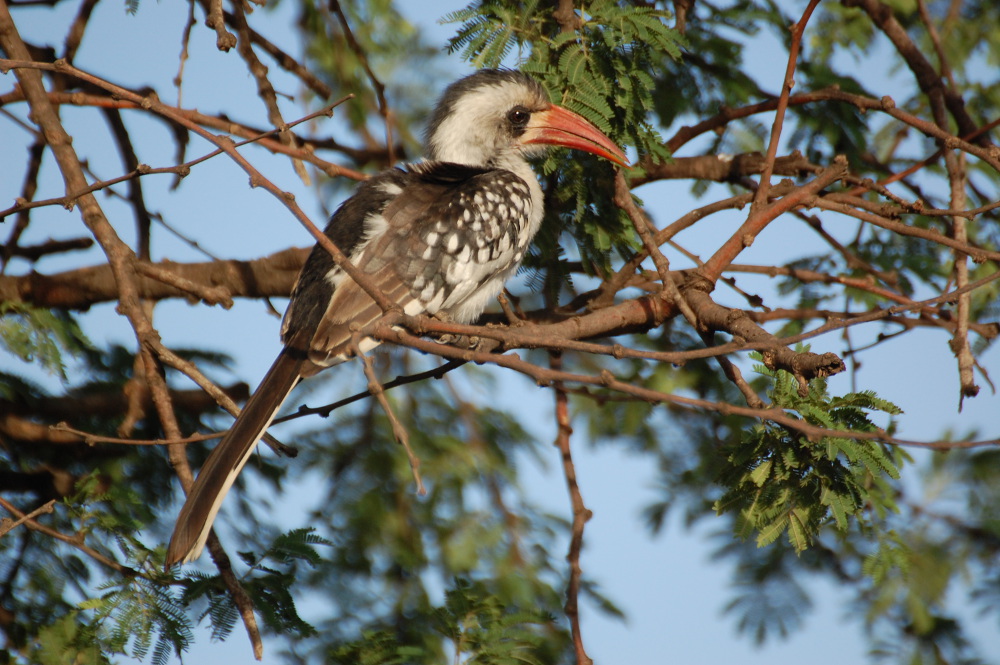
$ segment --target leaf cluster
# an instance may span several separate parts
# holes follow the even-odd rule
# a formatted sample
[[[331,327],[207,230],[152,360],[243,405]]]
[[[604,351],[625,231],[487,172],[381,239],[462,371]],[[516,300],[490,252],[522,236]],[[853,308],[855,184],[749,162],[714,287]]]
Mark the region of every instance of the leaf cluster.
[[[322,558],[316,546],[330,547],[332,542],[316,534],[314,528],[298,528],[279,535],[261,555],[250,552],[239,552],[240,558],[248,568],[241,578],[241,584],[261,616],[266,627],[275,633],[293,635],[299,638],[314,636],[316,629],[299,615],[295,599],[303,576],[299,574],[298,563],[315,568]],[[183,604],[190,605],[207,601],[207,607],[199,617],[199,621],[209,618],[213,639],[226,639],[239,619],[239,610],[232,599],[221,576],[194,572],[184,580]]]
[[[476,66],[497,67],[517,48],[519,69],[533,75],[547,87],[556,102],[582,115],[612,138],[660,162],[670,157],[652,121],[656,80],[649,74],[663,58],[679,58],[685,42],[682,36],[666,24],[669,14],[653,7],[599,0],[588,4],[578,12],[578,29],[566,31],[553,19],[550,7],[536,2],[514,3],[486,0],[445,16],[444,21],[462,24],[448,48],[459,52]],[[551,154],[539,165],[548,183],[549,199],[545,227],[537,244],[538,251],[525,265],[554,272],[556,285],[566,277],[558,242],[563,232],[572,233],[587,271],[607,271],[612,249],[629,256],[636,242],[626,216],[602,193],[611,192],[609,165],[586,155]]]
[[[714,505],[718,513],[737,512],[736,534],[745,539],[755,532],[758,546],[769,545],[785,533],[796,552],[802,552],[813,542],[822,527],[832,522],[840,531],[847,531],[851,518],[865,524],[870,511],[881,517],[896,510],[890,479],[897,480],[903,457],[897,450],[876,441],[828,435],[814,441],[802,432],[773,422],[759,424],[744,432],[742,440],[728,455],[730,467],[719,480],[729,489]],[[833,397],[827,394],[825,382],[819,378],[810,382],[808,390],[803,395],[791,373],[759,365],[754,368],[772,382],[769,396],[776,407],[809,425],[842,432],[876,433],[880,429],[869,419],[869,412],[895,415],[901,413],[898,407],[868,391]]]
[[[552,660],[546,644],[552,637],[544,629],[552,624],[553,616],[537,610],[523,610],[504,605],[483,582],[456,578],[445,594],[444,604],[432,609],[429,629],[450,643],[454,649],[453,662],[469,665],[541,665]],[[390,630],[366,631],[361,640],[345,644],[332,651],[330,662],[371,664],[428,663],[440,662],[438,655],[419,645],[403,645]]]
[[[67,379],[66,366],[66,356],[79,356],[92,349],[93,345],[87,338],[74,318],[65,311],[53,309],[43,309],[20,303],[0,302],[0,347],[28,363],[35,363],[64,381]],[[10,398],[14,396],[0,392],[0,397]]]
[[[107,654],[124,654],[139,659],[149,658],[154,665],[165,665],[173,655],[180,656],[194,640],[192,621],[180,601],[178,589],[167,584],[161,573],[160,579],[143,576],[125,576],[110,580],[98,588],[104,592],[100,597],[80,603],[80,610],[93,612],[92,625],[100,641],[103,652]]]

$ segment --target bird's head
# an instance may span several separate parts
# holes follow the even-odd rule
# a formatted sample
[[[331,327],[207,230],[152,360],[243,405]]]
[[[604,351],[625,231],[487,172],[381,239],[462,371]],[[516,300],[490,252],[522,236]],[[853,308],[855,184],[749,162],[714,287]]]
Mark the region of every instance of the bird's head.
[[[428,159],[480,166],[501,166],[511,158],[520,159],[540,153],[548,146],[559,146],[590,152],[624,166],[628,166],[628,160],[619,147],[589,122],[577,114],[551,103],[543,87],[534,79],[517,71],[486,69],[455,82],[446,90],[435,110],[427,130],[426,141],[426,155]]]

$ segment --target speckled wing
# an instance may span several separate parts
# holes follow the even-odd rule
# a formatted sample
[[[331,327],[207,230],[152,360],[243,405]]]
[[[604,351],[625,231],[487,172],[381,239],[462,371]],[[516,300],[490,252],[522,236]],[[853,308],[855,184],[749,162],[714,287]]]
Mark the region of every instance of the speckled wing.
[[[475,319],[521,261],[529,241],[530,192],[526,183],[512,172],[441,163],[421,163],[371,186],[388,198],[366,211],[365,235],[352,254],[352,260],[386,296],[409,314],[445,312],[461,322]],[[333,288],[322,316],[316,324],[308,355],[316,371],[352,356],[350,326],[366,326],[381,316],[381,309],[362,288],[335,266],[326,272],[321,289]],[[366,339],[361,350],[368,350],[378,343]],[[298,323],[289,318],[287,327],[292,330]],[[312,319],[319,313],[313,310],[305,318]]]
[[[314,334],[329,309],[338,286],[345,276],[326,249],[317,244],[313,248],[294,285],[281,327],[281,339],[286,346],[293,346],[302,357],[308,357]],[[378,217],[409,179],[409,174],[399,169],[392,169],[380,173],[361,184],[353,195],[342,203],[331,218],[323,233],[357,266],[361,249],[374,236],[368,223],[374,218]]]

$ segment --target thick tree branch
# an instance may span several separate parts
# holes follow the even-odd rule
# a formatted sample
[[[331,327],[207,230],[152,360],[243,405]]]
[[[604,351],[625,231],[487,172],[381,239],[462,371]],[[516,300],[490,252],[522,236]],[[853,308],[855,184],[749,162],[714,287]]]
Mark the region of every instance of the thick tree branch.
[[[153,264],[136,263],[139,273],[155,273],[159,278],[140,276],[136,279],[138,296],[147,300],[174,298],[196,300],[195,293],[207,289],[215,289],[210,294],[249,298],[288,297],[296,277],[309,252],[308,248],[289,248],[263,258],[246,261],[222,260],[197,263],[162,262]],[[0,300],[13,303],[24,303],[39,307],[75,310],[85,310],[94,305],[115,301],[119,295],[110,265],[103,264],[52,275],[33,273],[20,276],[0,276]]]
[[[718,413],[771,421],[800,433],[815,442],[827,436],[859,440],[880,441],[890,444],[940,449],[1000,446],[1000,439],[981,440],[972,442],[918,441],[893,437],[883,430],[867,431],[828,430],[790,416],[782,409],[757,409],[667,393],[622,381],[605,371],[598,375],[588,375],[543,368],[512,353],[501,354],[457,348],[416,337],[402,329],[394,328],[387,319],[378,324],[376,333],[379,338],[439,356],[479,363],[488,363],[516,371],[529,377],[539,385],[547,387],[558,381],[600,387],[652,403],[662,403],[688,409],[704,410]]]
[[[17,439],[14,433],[6,429],[7,424],[16,419],[27,418],[51,421],[73,421],[85,416],[89,418],[94,416],[111,418],[123,414],[128,405],[127,398],[119,391],[87,394],[73,396],[40,398],[23,401],[0,400],[0,432]],[[213,410],[217,407],[216,401],[201,390],[170,390],[170,399],[176,408],[190,414],[195,415]],[[237,401],[244,401],[249,395],[249,387],[244,383],[236,383],[223,389],[226,395]],[[147,405],[152,405],[151,398],[147,393],[146,398]]]
[[[655,162],[644,169],[644,176],[630,180],[630,185],[634,187],[656,180],[685,179],[708,180],[718,182],[737,181],[748,176],[760,174],[766,165],[766,157],[759,152],[734,155],[704,155],[692,157],[675,157],[669,162]],[[819,169],[816,165],[811,164],[800,152],[796,151],[788,155],[775,158],[772,174],[794,177],[816,173]]]

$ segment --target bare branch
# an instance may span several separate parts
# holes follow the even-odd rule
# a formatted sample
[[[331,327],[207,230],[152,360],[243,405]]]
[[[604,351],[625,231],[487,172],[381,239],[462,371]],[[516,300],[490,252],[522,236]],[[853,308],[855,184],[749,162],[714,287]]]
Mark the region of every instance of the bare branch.
[[[372,85],[375,92],[379,111],[385,128],[386,144],[388,151],[388,160],[391,165],[396,161],[394,146],[392,113],[385,96],[385,87],[374,73],[370,65],[366,54],[353,33],[346,16],[338,0],[330,0],[330,8],[336,15],[343,31],[348,44],[357,57]]]
[[[555,396],[555,410],[557,434],[554,444],[559,451],[572,509],[571,539],[567,557],[570,567],[570,576],[567,588],[564,610],[570,623],[577,665],[591,665],[593,661],[587,654],[584,647],[579,615],[579,594],[581,585],[582,569],[580,562],[585,526],[592,516],[592,512],[586,508],[578,483],[575,466],[572,456],[571,441],[572,429],[569,412],[568,396],[561,383],[557,381],[553,384]],[[549,356],[551,368],[556,371],[562,370],[562,359],[560,353],[552,352]]]
[[[770,178],[774,170],[775,161],[789,96],[794,83],[794,76],[801,42],[807,23],[820,0],[810,0],[800,20],[793,26],[787,66],[771,132],[764,166],[760,178],[760,182],[751,209],[751,215],[766,203],[770,186]]]
[[[385,396],[385,391],[381,383],[376,376],[371,359],[361,350],[359,333],[355,332],[352,337],[352,344],[355,355],[361,357],[365,374],[368,381],[368,391],[377,400],[390,422],[395,440],[405,449],[416,486],[418,494],[422,496],[427,494],[419,471],[421,463],[419,458],[410,446],[409,433],[400,421]]]

